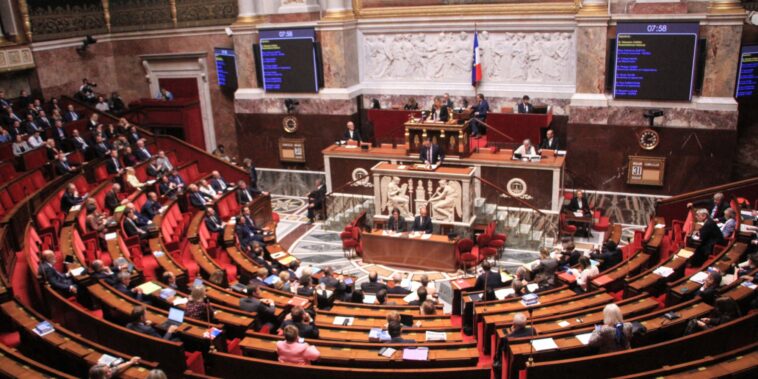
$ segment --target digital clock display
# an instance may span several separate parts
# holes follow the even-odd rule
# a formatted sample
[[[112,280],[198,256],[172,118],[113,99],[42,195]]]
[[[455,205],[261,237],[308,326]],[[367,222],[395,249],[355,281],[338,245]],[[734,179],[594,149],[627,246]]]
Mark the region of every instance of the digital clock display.
[[[694,80],[694,71],[699,27],[699,23],[618,23],[617,29],[613,95],[618,99],[661,100],[679,100],[687,101],[691,99]]]

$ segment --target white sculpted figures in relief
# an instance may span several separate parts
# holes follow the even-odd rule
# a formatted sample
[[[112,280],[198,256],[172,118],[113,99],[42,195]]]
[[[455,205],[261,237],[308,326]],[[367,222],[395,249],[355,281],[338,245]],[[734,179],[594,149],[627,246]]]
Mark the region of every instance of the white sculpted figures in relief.
[[[412,217],[412,214],[409,209],[410,197],[408,193],[408,184],[406,183],[400,185],[400,177],[383,177],[382,180],[381,187],[383,209],[385,209],[389,214],[395,207],[399,210],[402,216],[407,217]]]
[[[432,217],[434,220],[446,222],[454,222],[456,213],[461,216],[462,196],[461,184],[455,181],[450,181],[443,179],[439,181],[439,185],[436,191],[431,197],[429,201],[432,205]]]
[[[470,74],[472,55],[473,33],[469,31],[458,32],[371,34],[364,34],[363,39],[364,51],[363,68],[365,66],[364,79],[371,81],[394,80],[427,81],[449,80],[458,81]],[[486,80],[494,82],[505,83],[573,83],[575,79],[575,53],[573,32],[496,32],[480,31],[479,40]]]

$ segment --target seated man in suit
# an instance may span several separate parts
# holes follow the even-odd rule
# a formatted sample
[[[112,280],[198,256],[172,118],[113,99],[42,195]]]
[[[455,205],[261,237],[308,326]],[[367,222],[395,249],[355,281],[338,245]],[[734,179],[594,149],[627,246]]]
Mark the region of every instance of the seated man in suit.
[[[108,154],[110,150],[110,146],[107,143],[103,138],[103,137],[99,135],[95,137],[94,145],[93,150],[94,148],[94,153],[97,158],[105,158]]]
[[[475,291],[481,291],[487,289],[488,291],[505,286],[502,282],[500,273],[496,271],[494,273],[492,270],[492,265],[490,261],[484,260],[481,265],[483,272],[477,277],[474,288]],[[494,299],[490,299],[488,294],[484,294],[487,296],[486,300],[496,300]]]
[[[156,193],[152,191],[148,193],[147,198],[141,209],[141,213],[146,217],[152,221],[156,215],[160,213],[161,205],[159,201],[158,202],[158,197]]]
[[[295,306],[282,324],[282,328],[288,325],[292,325],[297,328],[301,337],[308,339],[319,339],[319,331],[309,313],[299,306]]]
[[[92,272],[91,276],[97,280],[105,280],[109,284],[113,285],[116,283],[117,279],[114,274],[114,273],[109,267],[104,264],[102,260],[97,259],[93,260],[91,266]]]
[[[261,192],[254,189],[248,188],[247,183],[243,180],[238,181],[238,187],[236,191],[236,199],[239,205],[243,205],[247,204],[253,201],[255,197],[261,194]]]
[[[581,190],[577,190],[575,195],[572,199],[569,204],[569,210],[572,212],[576,212],[581,211],[585,215],[589,214],[590,212],[589,202],[587,200],[584,196],[584,192]]]
[[[538,154],[535,148],[531,143],[530,139],[525,139],[522,143],[513,153],[513,159],[519,159],[526,156],[534,156]]]
[[[426,286],[421,286],[416,290],[417,298],[418,299],[408,302],[409,305],[421,306],[419,305],[423,304],[426,300],[427,301],[429,294],[429,292]]]
[[[79,196],[78,192],[75,185],[73,183],[69,183],[61,199],[61,211],[65,214],[69,213],[70,208],[76,205],[82,204],[85,200],[85,196]]]
[[[608,240],[602,250],[603,251],[595,251],[590,254],[590,258],[600,261],[598,269],[601,273],[606,270],[618,264],[623,261],[623,256],[622,251],[618,249],[617,245],[614,241]]]
[[[156,156],[152,156],[149,160],[146,170],[147,175],[153,178],[158,178],[163,176],[168,172],[164,170],[162,165],[158,163]]]
[[[390,321],[387,328],[389,334],[391,338],[387,343],[416,343],[416,340],[406,339],[402,337],[402,331],[403,325],[398,321]]]
[[[143,301],[143,293],[139,287],[131,288],[130,289],[131,275],[128,271],[121,271],[116,274],[117,282],[113,285],[115,289],[123,294],[132,298],[139,301]]]
[[[152,155],[145,146],[145,144],[144,139],[139,139],[141,140],[138,140],[134,149],[134,153],[137,159],[141,162],[146,161],[152,157]]]
[[[702,208],[696,211],[695,215],[697,222],[702,223],[701,228],[693,234],[693,239],[698,239],[701,243],[696,249],[691,261],[692,267],[700,267],[711,253],[715,244],[723,242],[723,235],[716,222],[713,218],[710,217],[711,212],[704,208]]]
[[[257,227],[251,215],[249,207],[243,207],[240,215],[239,215],[235,225],[235,231],[241,245],[250,245],[251,247],[254,242],[264,243],[263,235],[268,229]]]
[[[212,173],[212,177],[210,183],[213,189],[218,193],[223,193],[227,191],[230,187],[220,174],[219,171],[214,170]]]
[[[692,203],[688,203],[687,206],[689,208],[694,207],[692,206],[705,208],[709,213],[709,217],[719,222],[725,222],[724,213],[725,210],[730,207],[729,202],[725,200],[723,193],[718,192],[713,195],[712,200],[705,200],[699,201]]]
[[[216,214],[215,209],[209,206],[206,211],[206,215],[204,219],[205,225],[209,232],[214,233],[218,233],[223,234],[224,228],[226,223],[221,220]]]
[[[530,103],[530,99],[528,95],[524,95],[518,105],[517,109],[518,113],[530,113],[534,112],[533,107]]]
[[[402,287],[401,282],[402,284],[402,277],[400,273],[397,272],[392,275],[393,286],[391,287],[388,286],[387,292],[390,294],[395,294],[406,295],[411,292],[409,289]]]
[[[503,356],[503,353],[508,350],[509,339],[528,337],[536,335],[535,329],[527,326],[527,316],[522,312],[514,314],[511,328],[507,332],[506,337],[501,340],[497,349],[501,354],[495,354],[495,362],[500,362]]]
[[[138,225],[138,217],[133,208],[127,208],[124,214],[123,225],[124,231],[129,238],[136,235],[139,236],[140,240],[147,238],[148,232]]]
[[[360,133],[356,130],[355,131],[355,126],[353,122],[348,120],[347,125],[347,130],[343,133],[342,140],[345,141],[354,141],[359,143],[362,142]]]
[[[316,188],[307,195],[309,204],[308,203],[307,215],[309,223],[313,223],[316,216],[316,212],[322,209],[325,201],[326,195],[326,187],[320,178],[315,181]]]
[[[449,118],[448,108],[443,105],[440,97],[436,97],[435,99],[429,115],[426,121],[439,122],[447,122]]]
[[[89,157],[91,151],[90,146],[85,139],[80,136],[78,129],[73,129],[71,137],[69,141],[64,140],[62,143],[66,144],[72,147],[74,150],[82,152],[85,156]]]
[[[69,104],[65,112],[63,112],[63,120],[66,122],[70,122],[79,120],[81,117],[75,110],[73,104]]]
[[[188,188],[188,199],[190,204],[195,208],[201,210],[205,210],[210,204],[214,200],[211,196],[199,191],[197,185],[191,183]]]
[[[422,147],[420,149],[419,159],[426,165],[442,164],[445,156],[444,152],[440,146],[432,142],[431,138],[426,138],[423,143]]]
[[[387,288],[386,284],[379,281],[378,274],[376,271],[370,271],[368,277],[369,281],[361,284],[361,290],[365,293],[376,293],[378,290]]]
[[[256,320],[255,327],[259,329],[265,325],[269,325],[269,330],[271,331],[275,329],[275,325],[278,324],[275,314],[276,308],[274,301],[270,299],[262,299],[259,286],[255,285],[249,285],[246,287],[247,297],[239,299],[239,307],[244,311],[256,313]]]
[[[406,222],[404,218],[400,214],[400,209],[394,208],[386,226],[386,230],[395,232],[400,233],[406,231]]]
[[[176,168],[175,168],[170,172],[172,173],[168,176],[169,182],[174,183],[178,192],[183,192],[185,187],[186,187],[186,183]]]
[[[121,175],[123,172],[123,167],[120,161],[117,150],[115,149],[110,150],[109,158],[106,161],[106,169],[109,175]]]
[[[477,102],[472,108],[473,116],[470,122],[471,130],[471,136],[475,138],[479,138],[483,133],[484,129],[484,125],[483,123],[486,119],[489,108],[489,103],[485,100],[484,95],[480,93],[476,95]]]
[[[319,284],[323,284],[328,288],[332,288],[336,287],[337,283],[339,282],[337,278],[334,277],[334,271],[332,267],[330,266],[326,266],[323,271],[323,275],[319,280]]]
[[[55,169],[56,175],[63,175],[76,172],[76,167],[68,163],[67,159],[66,154],[61,152],[57,156],[55,163]]]
[[[54,252],[50,250],[46,250],[42,252],[42,258],[39,265],[39,271],[43,279],[49,283],[52,288],[63,295],[68,296],[77,294],[78,290],[72,279],[68,277],[64,274],[56,270],[54,266],[56,262],[56,258]]]
[[[545,137],[542,141],[540,145],[540,150],[560,150],[559,141],[552,129],[548,129]]]
[[[433,230],[433,224],[431,219],[428,215],[428,210],[424,207],[420,208],[420,215],[415,217],[412,229],[413,232],[422,232],[426,234],[432,234]]]
[[[170,181],[168,176],[163,175],[159,179],[159,191],[160,195],[172,199],[176,199],[178,190],[176,184]]]
[[[121,190],[121,185],[115,182],[112,186],[111,190],[107,192],[104,199],[105,207],[109,210],[112,215],[114,210],[122,204],[122,202],[119,198],[119,194]]]
[[[138,305],[133,308],[131,316],[132,321],[126,325],[128,329],[157,338],[161,338],[165,340],[179,340],[173,335],[178,331],[178,326],[174,325],[169,326],[166,333],[162,336],[158,333],[149,320],[147,320],[145,313],[145,306]]]

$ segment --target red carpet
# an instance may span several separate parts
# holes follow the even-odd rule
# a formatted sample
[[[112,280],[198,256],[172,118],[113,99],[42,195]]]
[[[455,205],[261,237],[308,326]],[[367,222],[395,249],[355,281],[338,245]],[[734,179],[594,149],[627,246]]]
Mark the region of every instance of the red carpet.
[[[473,138],[469,139],[470,146],[470,150],[472,151],[476,151],[478,146],[479,149],[484,149],[487,145],[487,137],[488,136],[484,135],[477,139]]]

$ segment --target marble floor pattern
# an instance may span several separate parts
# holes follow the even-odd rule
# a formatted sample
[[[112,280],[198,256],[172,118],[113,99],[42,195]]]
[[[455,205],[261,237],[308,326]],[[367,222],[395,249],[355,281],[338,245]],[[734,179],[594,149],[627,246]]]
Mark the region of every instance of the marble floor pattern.
[[[313,227],[300,236],[288,236],[293,230],[307,222],[306,213],[306,200],[302,198],[283,196],[273,196],[272,203],[273,208],[280,216],[280,222],[277,228],[277,236],[280,240],[286,237],[295,241],[290,245],[289,252],[301,260],[304,266],[314,266],[321,267],[330,266],[338,273],[356,276],[358,284],[367,280],[369,271],[377,271],[381,277],[388,278],[397,272],[408,276],[417,281],[422,274],[427,274],[434,282],[443,282],[460,277],[465,275],[462,270],[448,273],[435,271],[411,270],[376,264],[365,263],[358,257],[351,259],[345,258],[338,232],[323,230],[318,220]],[[525,263],[530,262],[538,258],[538,251],[513,249],[507,247],[497,263],[500,268],[512,272]],[[597,245],[601,245],[605,233],[594,231],[589,238],[580,236],[575,237],[575,242]],[[628,225],[623,227],[622,244],[626,244],[627,238],[633,236],[633,231],[645,226]]]

